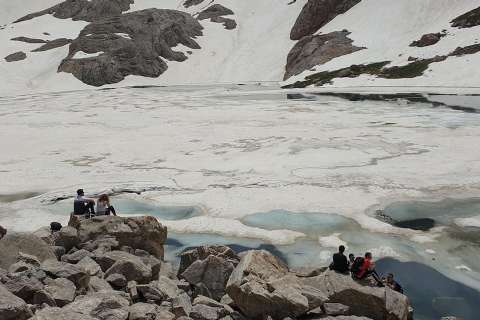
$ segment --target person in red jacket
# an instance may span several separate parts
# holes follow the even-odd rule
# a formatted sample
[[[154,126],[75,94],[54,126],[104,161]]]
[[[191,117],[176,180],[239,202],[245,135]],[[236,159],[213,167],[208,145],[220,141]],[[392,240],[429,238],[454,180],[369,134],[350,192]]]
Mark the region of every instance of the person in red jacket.
[[[378,284],[383,286],[383,284],[378,274],[375,269],[375,264],[373,260],[372,253],[368,252],[366,252],[364,260],[362,266],[361,265],[359,272],[355,276],[359,279],[364,279],[370,276],[372,276]]]

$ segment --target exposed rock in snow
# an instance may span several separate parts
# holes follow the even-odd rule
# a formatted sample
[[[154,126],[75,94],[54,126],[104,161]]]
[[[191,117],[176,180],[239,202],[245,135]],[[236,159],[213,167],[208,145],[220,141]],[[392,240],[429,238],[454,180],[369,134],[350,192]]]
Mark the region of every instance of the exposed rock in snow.
[[[291,50],[287,58],[286,72],[284,78],[286,80],[292,76],[297,75],[317,65],[323,64],[337,57],[352,53],[365,48],[363,48],[352,45],[353,41],[347,36],[351,33],[347,31],[338,31],[330,33],[303,37]]]
[[[410,45],[410,46],[415,47],[424,47],[433,45],[439,42],[443,36],[444,37],[447,34],[443,33],[430,33],[422,36],[419,40],[413,41]]]
[[[16,52],[9,55],[4,58],[7,62],[11,62],[20,61],[26,59],[27,55],[22,51],[18,51],[20,52]]]
[[[63,38],[59,38],[48,42],[36,49],[32,50],[32,52],[38,52],[45,51],[61,47],[66,45],[72,42],[72,40],[71,39]]]
[[[189,8],[189,7],[197,5],[205,1],[206,0],[186,0],[183,5],[184,5],[185,8]]]
[[[54,17],[62,19],[68,19],[89,21],[93,21],[97,19],[120,15],[121,13],[130,9],[130,6],[135,0],[117,0],[113,1],[109,0],[67,0],[54,6],[41,11],[29,14],[15,21],[15,23],[26,21],[38,17],[48,14],[52,14]]]
[[[48,41],[41,39],[32,38],[21,36],[20,37],[16,37],[11,39],[13,41],[18,41],[28,43],[45,43]]]
[[[167,65],[160,57],[173,61],[183,61],[188,58],[181,52],[175,52],[171,48],[181,44],[193,49],[201,48],[192,38],[202,35],[202,26],[193,18],[189,14],[172,10],[148,9],[125,14],[120,16],[96,21],[88,25],[72,43],[67,57],[63,60],[58,69],[59,71],[71,73],[80,80],[90,85],[97,86],[122,81],[126,75],[139,75],[149,77],[157,77],[167,70]],[[99,56],[82,59],[74,59],[75,54],[80,51],[87,53],[105,52]],[[129,34],[131,40],[117,34],[120,33]]]
[[[346,12],[362,0],[309,0],[302,10],[291,31],[290,38],[293,40],[299,40],[305,36],[314,34],[318,30],[332,20],[338,15]]]
[[[228,18],[223,17],[226,15],[233,15],[234,13],[233,11],[219,4],[215,4],[200,12],[197,19],[200,20],[210,19],[210,21],[223,24],[227,30],[231,30],[236,28],[237,24],[235,20]]]
[[[469,28],[480,25],[480,7],[477,8],[466,13],[452,20],[452,23],[451,21],[453,27],[464,28]]]

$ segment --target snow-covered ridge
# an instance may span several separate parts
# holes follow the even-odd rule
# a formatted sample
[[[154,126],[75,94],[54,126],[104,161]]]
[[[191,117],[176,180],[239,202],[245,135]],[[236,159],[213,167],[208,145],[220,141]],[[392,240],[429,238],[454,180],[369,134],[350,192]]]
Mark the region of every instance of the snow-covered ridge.
[[[66,72],[57,72],[62,62],[69,54],[68,45],[41,52],[31,52],[35,47],[31,44],[9,40],[21,36],[43,39],[49,41],[61,38],[76,39],[88,24],[112,15],[133,13],[147,9],[169,9],[188,13],[202,25],[202,34],[195,39],[200,48],[193,50],[189,48],[175,54],[175,59],[168,58],[158,72],[130,72],[123,80],[116,76],[106,82],[110,86],[200,84],[282,81],[286,74],[287,58],[293,47],[301,48],[295,60],[300,65],[294,76],[289,78],[285,84],[291,84],[315,73],[336,70],[354,65],[390,61],[388,67],[407,65],[415,59],[420,60],[451,53],[458,47],[477,45],[480,27],[474,23],[476,13],[464,15],[480,6],[475,0],[381,0],[339,0],[333,1],[291,0],[231,0],[197,1],[167,0],[163,1],[143,0],[116,2],[107,11],[96,11],[96,0],[88,2],[89,7],[80,13],[73,10],[73,4],[57,0],[41,1],[14,1],[0,0],[3,10],[0,16],[0,78],[7,80],[0,90],[0,95],[12,95],[35,91],[39,92],[80,89],[89,87]],[[335,78],[332,82],[334,87],[365,86],[437,86],[480,87],[480,74],[470,67],[480,62],[480,53],[473,53],[453,56],[427,66],[426,70],[412,78],[387,79],[368,74],[353,78]],[[439,42],[426,46],[409,46],[415,41],[421,40],[424,35],[442,33]],[[321,41],[310,41],[317,36],[348,30],[348,39],[338,39],[333,44],[327,36]],[[112,30],[112,35],[138,44],[138,39],[124,30]],[[25,52],[26,58],[8,62],[2,58],[18,52]],[[326,10],[326,16],[304,15],[305,10]],[[292,32],[300,26],[304,33]],[[79,44],[74,41],[69,48],[76,48]],[[105,81],[98,81],[94,85],[102,85]],[[340,43],[344,48],[338,50]]]

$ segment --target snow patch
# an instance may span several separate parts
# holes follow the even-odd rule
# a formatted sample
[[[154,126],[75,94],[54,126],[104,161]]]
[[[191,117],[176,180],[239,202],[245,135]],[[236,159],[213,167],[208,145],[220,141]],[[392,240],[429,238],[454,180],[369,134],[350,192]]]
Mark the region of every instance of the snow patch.
[[[81,59],[88,58],[97,57],[104,53],[103,51],[98,52],[94,53],[86,53],[82,51],[79,51],[75,53],[75,55],[71,58],[74,59]]]
[[[475,227],[480,228],[480,215],[476,216],[467,218],[459,218],[454,220],[454,223],[459,226],[462,227]]]
[[[347,243],[344,241],[340,239],[340,237],[341,233],[334,233],[333,235],[327,236],[319,237],[318,241],[322,247],[333,248],[337,248],[341,245],[347,247]]]

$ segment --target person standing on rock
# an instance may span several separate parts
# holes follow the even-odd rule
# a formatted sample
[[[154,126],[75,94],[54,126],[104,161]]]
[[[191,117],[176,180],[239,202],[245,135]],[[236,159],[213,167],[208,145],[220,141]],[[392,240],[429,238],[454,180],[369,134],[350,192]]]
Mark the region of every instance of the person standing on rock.
[[[84,195],[84,190],[82,189],[78,189],[77,192],[77,196],[75,197],[74,204],[74,215],[95,215],[95,210],[94,208],[95,204],[95,200],[91,198],[86,198]]]
[[[110,201],[108,195],[104,194],[102,194],[99,198],[97,202],[96,211],[96,215],[99,216],[105,215],[109,215],[114,214],[112,215],[116,216],[116,212],[113,206],[110,205]]]
[[[331,265],[330,264],[330,269],[341,273],[348,273],[349,269],[349,264],[347,258],[344,254],[345,248],[345,246],[341,245],[339,247],[339,251],[333,255],[333,261]]]

